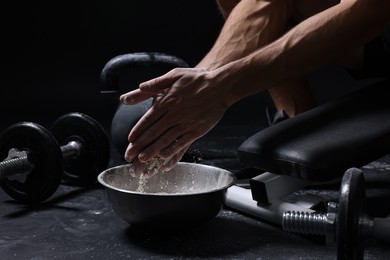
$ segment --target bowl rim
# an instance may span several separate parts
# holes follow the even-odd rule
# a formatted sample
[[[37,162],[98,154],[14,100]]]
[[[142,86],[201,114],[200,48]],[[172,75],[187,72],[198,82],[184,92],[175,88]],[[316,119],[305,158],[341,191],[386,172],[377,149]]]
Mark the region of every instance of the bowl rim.
[[[145,196],[159,196],[170,197],[187,196],[191,196],[211,193],[220,191],[225,190],[232,186],[237,182],[237,178],[232,172],[225,169],[209,165],[197,163],[182,162],[178,162],[177,165],[195,165],[200,166],[206,168],[218,170],[222,171],[228,174],[232,178],[231,182],[221,187],[209,190],[209,191],[198,192],[184,193],[150,193],[133,191],[124,189],[118,188],[105,182],[102,178],[109,173],[109,172],[119,168],[128,167],[132,163],[120,165],[108,168],[99,174],[97,178],[98,182],[105,187],[106,191],[108,189],[121,192],[123,193],[140,195]]]

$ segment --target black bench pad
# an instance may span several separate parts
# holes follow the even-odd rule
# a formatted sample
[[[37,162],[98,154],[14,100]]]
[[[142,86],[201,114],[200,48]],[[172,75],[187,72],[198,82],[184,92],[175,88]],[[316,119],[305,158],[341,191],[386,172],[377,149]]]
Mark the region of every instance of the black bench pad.
[[[390,81],[386,80],[363,88],[357,91],[319,106],[311,110],[267,128],[250,137],[238,149],[238,155],[241,162],[246,166],[260,169],[277,174],[282,174],[314,181],[322,181],[340,178],[349,167],[360,167],[390,153]]]

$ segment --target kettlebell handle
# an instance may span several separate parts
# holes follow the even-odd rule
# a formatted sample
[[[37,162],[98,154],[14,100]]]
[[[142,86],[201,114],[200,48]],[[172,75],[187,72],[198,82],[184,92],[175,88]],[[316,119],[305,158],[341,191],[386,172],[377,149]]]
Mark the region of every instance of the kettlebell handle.
[[[146,69],[154,67],[168,69],[172,69],[178,67],[189,67],[189,65],[183,60],[175,56],[167,54],[162,53],[150,52],[141,52],[139,53],[133,53],[121,55],[116,56],[108,61],[105,65],[102,71],[100,76],[101,88],[101,93],[104,94],[115,93],[119,92],[119,77],[122,72],[126,70],[142,67]]]

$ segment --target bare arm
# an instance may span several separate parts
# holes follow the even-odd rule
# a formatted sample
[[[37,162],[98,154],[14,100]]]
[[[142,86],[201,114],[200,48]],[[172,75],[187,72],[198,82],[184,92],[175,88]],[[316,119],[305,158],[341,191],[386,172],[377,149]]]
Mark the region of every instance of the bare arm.
[[[160,97],[153,106],[137,124],[128,136],[130,144],[125,156],[129,162],[137,158],[143,163],[159,153],[164,159],[178,153],[197,139],[209,131],[222,117],[225,112],[232,104],[245,97],[270,88],[283,82],[302,77],[323,66],[335,60],[342,54],[352,48],[357,48],[377,35],[384,27],[390,16],[390,0],[344,0],[339,4],[309,18],[298,25],[272,43],[244,57],[217,67],[206,70],[202,69],[175,69],[162,76],[144,83],[140,85],[140,89],[125,94],[120,99],[125,103],[136,103],[150,97],[159,95]]]
[[[285,81],[301,77],[333,61],[352,48],[357,48],[370,40],[380,33],[390,18],[390,0],[344,0],[339,4],[324,11],[304,21],[273,43],[255,52],[248,56],[228,64],[215,71],[216,79],[224,81],[228,89],[223,90],[230,94],[226,101],[229,106],[233,103],[247,96],[266,89]]]

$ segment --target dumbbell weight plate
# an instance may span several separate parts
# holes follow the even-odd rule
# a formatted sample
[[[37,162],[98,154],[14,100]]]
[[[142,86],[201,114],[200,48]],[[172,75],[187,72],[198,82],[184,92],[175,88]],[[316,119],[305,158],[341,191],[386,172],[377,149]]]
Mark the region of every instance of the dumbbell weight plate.
[[[338,207],[339,207],[336,225],[336,234],[337,256],[338,259],[363,259],[364,247],[364,241],[362,231],[359,225],[360,218],[365,210],[365,182],[363,172],[356,168],[351,168],[346,171],[343,177],[341,185]]]
[[[20,203],[31,204],[42,202],[51,196],[57,189],[61,182],[63,171],[63,164],[62,153],[56,140],[47,129],[37,124],[29,122],[20,122],[12,125],[5,130],[0,137],[0,160],[3,161],[8,155],[10,149],[15,148],[21,151],[29,151],[31,155],[34,166],[33,170],[27,175],[24,181],[11,177],[0,180],[0,184],[4,191],[11,197]]]
[[[110,156],[110,150],[109,141],[104,129],[96,120],[82,113],[68,113],[57,119],[53,124],[50,130],[60,145],[63,146],[67,144],[71,141],[77,141],[82,143],[81,153],[77,158],[64,160],[64,175],[63,180],[70,185],[82,186],[96,181],[99,173],[106,169]]]

